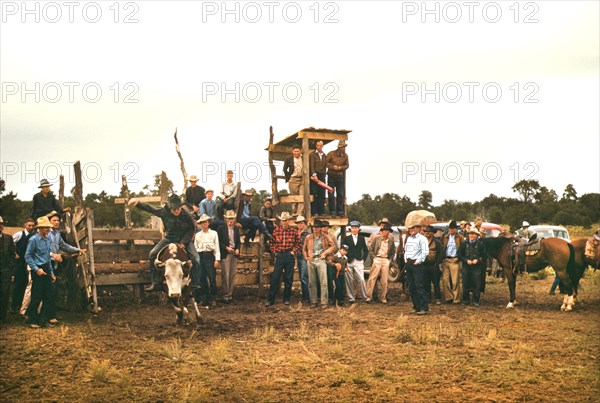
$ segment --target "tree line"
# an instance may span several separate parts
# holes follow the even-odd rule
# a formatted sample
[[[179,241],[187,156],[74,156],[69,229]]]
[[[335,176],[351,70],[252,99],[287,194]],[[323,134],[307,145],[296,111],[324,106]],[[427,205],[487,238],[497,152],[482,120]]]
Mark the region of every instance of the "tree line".
[[[523,220],[536,224],[576,225],[587,227],[600,221],[600,193],[588,193],[580,196],[572,184],[568,184],[560,197],[554,190],[541,185],[537,180],[520,180],[511,189],[519,196],[513,198],[501,197],[491,194],[476,202],[465,202],[447,198],[438,206],[432,204],[433,196],[430,191],[423,190],[415,202],[408,197],[392,193],[374,196],[363,194],[360,200],[348,205],[347,212],[348,218],[367,224],[376,223],[381,217],[387,217],[394,225],[401,225],[410,211],[417,209],[425,209],[433,212],[439,221],[448,221],[452,219],[473,221],[476,217],[480,217],[486,221],[509,225],[512,230],[519,228]],[[83,205],[94,210],[95,223],[96,227],[125,227],[123,205],[114,204],[114,198],[124,196],[123,188],[118,196],[109,195],[105,192],[86,194]],[[5,182],[0,178],[0,214],[8,226],[21,226],[31,211],[31,200],[19,200],[16,194],[11,191],[7,193]],[[160,175],[156,175],[153,186],[147,185],[139,193],[131,193],[130,197],[155,196],[159,194]],[[252,204],[252,214],[257,214],[265,199],[271,196],[268,192],[261,190],[255,192]],[[136,227],[144,227],[150,215],[138,209],[131,209],[132,219]],[[65,197],[65,206],[73,207],[75,203],[72,197]],[[291,211],[291,206],[284,204],[279,206],[278,211]]]

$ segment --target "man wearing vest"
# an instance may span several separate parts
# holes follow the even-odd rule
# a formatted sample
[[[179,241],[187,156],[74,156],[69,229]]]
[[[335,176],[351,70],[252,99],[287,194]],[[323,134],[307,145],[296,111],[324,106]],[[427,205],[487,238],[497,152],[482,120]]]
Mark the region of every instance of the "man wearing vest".
[[[481,267],[485,265],[487,257],[483,243],[478,239],[479,233],[474,226],[468,233],[468,240],[461,245],[459,249],[458,255],[463,264],[462,268],[463,304],[467,305],[471,302],[473,306],[479,306],[481,274]],[[470,298],[470,293],[472,293],[472,301]]]
[[[15,244],[16,252],[16,263],[14,273],[14,280],[11,307],[11,312],[19,312],[25,293],[26,288],[30,280],[29,275],[25,261],[25,254],[30,238],[35,235],[34,227],[36,221],[30,218],[25,221],[23,230],[18,232],[13,235],[13,240]]]
[[[425,228],[425,235],[428,241],[429,251],[424,263],[424,271],[425,277],[424,281],[425,285],[425,290],[428,297],[428,300],[431,304],[432,298],[431,286],[433,283],[434,295],[436,305],[441,305],[440,276],[441,278],[440,265],[442,261],[442,245],[440,241],[433,236],[437,229],[430,225]]]

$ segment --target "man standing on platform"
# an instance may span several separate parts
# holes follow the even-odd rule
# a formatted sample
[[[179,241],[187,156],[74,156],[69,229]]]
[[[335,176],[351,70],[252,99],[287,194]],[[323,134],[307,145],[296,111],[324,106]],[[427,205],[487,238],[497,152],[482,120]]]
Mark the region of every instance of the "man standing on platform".
[[[291,196],[304,196],[304,186],[302,173],[303,169],[303,160],[300,146],[297,145],[293,147],[293,154],[285,159],[283,168],[285,179],[289,184],[289,191]],[[300,215],[304,214],[304,203],[292,203],[293,214]]]
[[[332,151],[327,154],[327,165],[328,185],[334,189],[334,193],[329,193],[329,213],[332,215],[337,215],[341,217],[345,216],[344,210],[345,196],[345,173],[349,166],[349,161],[348,156],[345,151],[346,143],[343,139],[338,142],[337,150]]]
[[[326,179],[327,165],[327,157],[323,150],[324,141],[318,139],[315,144],[316,149],[309,154],[309,172],[311,180],[310,185],[310,194],[313,195],[313,201],[311,205],[311,215],[324,215],[325,195],[325,189],[317,184],[316,180],[322,181],[324,184]]]

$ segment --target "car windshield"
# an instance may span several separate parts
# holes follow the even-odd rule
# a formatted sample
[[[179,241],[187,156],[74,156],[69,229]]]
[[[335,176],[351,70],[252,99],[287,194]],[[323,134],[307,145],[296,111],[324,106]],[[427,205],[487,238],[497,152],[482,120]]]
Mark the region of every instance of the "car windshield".
[[[538,238],[548,238],[555,237],[552,231],[550,230],[535,230],[536,235],[537,233]]]

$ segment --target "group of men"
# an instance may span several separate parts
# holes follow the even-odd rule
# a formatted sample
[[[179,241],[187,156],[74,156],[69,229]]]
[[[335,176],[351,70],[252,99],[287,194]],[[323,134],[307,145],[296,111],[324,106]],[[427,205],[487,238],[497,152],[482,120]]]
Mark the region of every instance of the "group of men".
[[[3,233],[4,223],[2,216],[0,221],[0,321],[6,320],[7,312],[20,313],[33,329],[58,324],[56,304],[58,290],[57,281],[63,273],[63,261],[74,254],[85,253],[85,250],[79,249],[66,243],[63,239],[60,230],[61,216],[68,208],[63,209],[51,191],[49,181],[43,179],[39,184],[40,192],[34,195],[33,199],[31,217],[26,220],[22,231],[17,232],[11,237]],[[14,279],[11,292],[11,277]]]
[[[315,149],[310,152],[308,160],[309,164],[308,170],[310,179],[310,194],[314,197],[310,207],[312,216],[325,214],[325,190],[323,186],[326,182],[331,188],[328,198],[328,209],[330,215],[344,217],[345,193],[345,174],[349,166],[349,160],[345,150],[347,145],[343,139],[339,141],[336,149],[326,154],[323,151],[324,142],[318,139],[315,143]],[[300,145],[295,145],[291,156],[285,159],[283,168],[285,179],[288,184],[290,195],[303,195],[305,185],[302,173],[305,166]],[[300,216],[305,214],[304,203],[293,203],[293,213]]]

